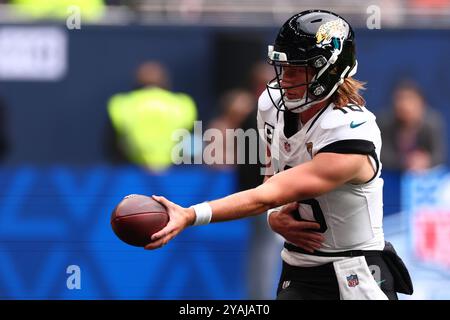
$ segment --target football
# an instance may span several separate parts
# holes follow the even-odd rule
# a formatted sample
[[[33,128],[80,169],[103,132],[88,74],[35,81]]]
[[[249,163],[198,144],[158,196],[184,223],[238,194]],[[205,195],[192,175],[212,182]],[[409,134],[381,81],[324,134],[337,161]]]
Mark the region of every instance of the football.
[[[169,216],[165,207],[150,197],[143,195],[134,194],[124,197],[122,200],[114,209],[111,216],[111,225],[113,230],[117,237],[126,243],[133,246],[143,247],[151,242],[151,236],[166,226],[169,220]]]

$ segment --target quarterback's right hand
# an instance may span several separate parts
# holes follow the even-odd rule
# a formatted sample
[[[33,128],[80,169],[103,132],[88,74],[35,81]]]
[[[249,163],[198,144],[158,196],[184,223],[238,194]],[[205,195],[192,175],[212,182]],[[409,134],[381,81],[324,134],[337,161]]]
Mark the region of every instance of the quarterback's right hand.
[[[311,253],[320,248],[324,238],[321,234],[313,231],[320,229],[320,225],[316,222],[304,221],[299,221],[294,218],[293,212],[298,209],[298,203],[294,202],[284,206],[280,211],[273,212],[269,217],[269,224],[273,231],[279,234],[288,241],[301,248]]]

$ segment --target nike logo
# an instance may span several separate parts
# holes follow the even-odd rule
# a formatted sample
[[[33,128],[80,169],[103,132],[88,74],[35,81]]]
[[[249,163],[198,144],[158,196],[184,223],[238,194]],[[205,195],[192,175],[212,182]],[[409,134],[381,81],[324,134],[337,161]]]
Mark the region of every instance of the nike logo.
[[[355,124],[353,120],[350,124],[351,129],[352,128],[354,128],[358,127],[367,122],[368,121],[360,122],[362,123],[357,123]]]

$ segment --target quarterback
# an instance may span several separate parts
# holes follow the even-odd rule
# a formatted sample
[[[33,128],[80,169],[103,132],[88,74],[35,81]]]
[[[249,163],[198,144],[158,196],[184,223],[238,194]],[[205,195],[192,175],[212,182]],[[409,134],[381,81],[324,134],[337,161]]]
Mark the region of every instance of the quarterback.
[[[354,33],[350,25],[339,15],[323,10],[308,10],[295,15],[286,21],[280,30],[273,45],[268,48],[268,60],[274,67],[276,76],[267,86],[258,103],[258,128],[266,147],[267,162],[265,182],[256,188],[233,194],[223,198],[183,208],[162,197],[153,196],[168,209],[170,221],[164,229],[154,235],[145,249],[155,249],[164,245],[188,226],[238,219],[267,212],[270,227],[286,239],[281,255],[283,266],[276,299],[397,299],[397,292],[412,294],[412,286],[408,271],[389,243],[385,242],[382,223],[383,209],[380,152],[382,143],[380,133],[373,114],[365,106],[365,102],[358,92],[364,85],[353,77],[357,70]]]

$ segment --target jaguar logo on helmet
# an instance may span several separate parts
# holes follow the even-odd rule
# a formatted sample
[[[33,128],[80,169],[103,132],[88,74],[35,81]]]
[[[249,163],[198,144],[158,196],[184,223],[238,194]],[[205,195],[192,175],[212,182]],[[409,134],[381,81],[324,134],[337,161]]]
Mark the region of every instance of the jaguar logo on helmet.
[[[319,48],[323,48],[323,47],[331,44],[334,49],[341,50],[343,41],[345,40],[347,35],[349,31],[348,25],[341,19],[335,19],[337,20],[330,21],[325,23],[320,26],[316,34],[316,43]]]

